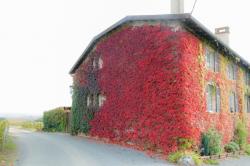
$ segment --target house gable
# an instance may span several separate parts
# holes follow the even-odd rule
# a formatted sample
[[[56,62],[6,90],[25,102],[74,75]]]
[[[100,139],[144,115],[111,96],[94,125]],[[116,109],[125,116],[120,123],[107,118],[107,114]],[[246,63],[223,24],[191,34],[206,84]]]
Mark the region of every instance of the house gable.
[[[76,70],[80,65],[86,58],[90,52],[94,49],[96,44],[111,33],[124,26],[128,25],[132,23],[137,24],[141,24],[146,22],[150,24],[150,23],[155,22],[165,22],[165,23],[174,21],[179,23],[183,25],[187,30],[191,32],[199,38],[204,41],[205,41],[211,45],[217,50],[224,55],[229,56],[238,61],[236,62],[239,63],[247,68],[250,68],[250,64],[243,58],[229,47],[226,45],[211,32],[198,21],[193,17],[189,14],[170,14],[168,15],[156,15],[134,16],[128,16],[119,21],[98,35],[94,37],[90,43],[79,58],[70,71],[70,74],[74,74]]]

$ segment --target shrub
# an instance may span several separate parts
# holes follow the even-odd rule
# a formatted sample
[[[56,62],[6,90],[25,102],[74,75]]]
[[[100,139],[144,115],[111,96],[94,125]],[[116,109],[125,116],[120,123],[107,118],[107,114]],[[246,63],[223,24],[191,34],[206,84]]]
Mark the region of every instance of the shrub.
[[[187,156],[191,156],[194,161],[196,165],[200,165],[202,164],[202,160],[201,160],[199,155],[197,153],[191,152],[178,151],[176,152],[170,153],[168,156],[167,160],[173,163],[177,163],[182,157]]]
[[[45,112],[44,111],[43,119],[44,127],[44,131],[55,132],[65,132],[66,130],[66,122],[67,122],[66,118],[66,114],[62,108],[58,108],[53,110]]]
[[[232,141],[233,142],[231,142],[226,145],[225,146],[224,148],[226,152],[231,153],[231,152],[235,152],[240,150],[240,148],[238,144]]]
[[[191,150],[191,149],[193,145],[193,141],[189,139],[184,138],[180,138],[177,140],[178,148],[179,150],[183,151],[187,150]]]
[[[171,153],[168,155],[168,156],[167,160],[173,163],[177,163],[180,158],[184,156],[184,153],[180,151],[175,152]]]
[[[235,128],[234,138],[235,142],[239,145],[241,150],[244,150],[246,148],[247,142],[247,136],[248,134],[246,126],[244,122],[240,120],[237,123],[236,130]]]
[[[221,141],[222,137],[221,136],[217,131],[218,130],[213,129],[209,129],[207,132],[202,134],[202,155],[213,155],[220,154],[221,152]]]
[[[248,144],[247,146],[246,144],[245,153],[250,156],[250,144]]]

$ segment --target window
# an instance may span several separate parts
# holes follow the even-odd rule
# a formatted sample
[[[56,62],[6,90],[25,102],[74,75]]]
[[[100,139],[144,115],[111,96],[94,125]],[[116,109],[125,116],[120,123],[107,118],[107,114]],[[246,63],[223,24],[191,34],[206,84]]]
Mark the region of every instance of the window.
[[[87,106],[90,106],[91,103],[90,96],[89,94],[87,97]]]
[[[98,59],[98,67],[100,70],[103,66],[103,61],[100,56]]]
[[[215,52],[215,51],[210,48],[207,47],[205,51],[206,57],[206,64],[207,68],[215,72],[219,72],[219,63],[220,65],[219,61],[220,63],[219,58],[219,54]]]
[[[246,95],[245,94],[244,100],[244,104],[245,112],[250,113],[250,96]]]
[[[220,112],[220,91],[219,87],[215,87],[214,85],[210,84],[208,84],[206,88],[206,92],[207,106],[207,111],[210,112]]]
[[[231,80],[236,80],[237,70],[237,66],[233,63],[229,63],[228,66],[228,78]]]
[[[87,96],[87,106],[92,106],[94,103],[94,96],[91,94]]]
[[[106,97],[103,95],[99,94],[98,97],[98,104],[100,108],[104,103],[106,101]]]
[[[229,98],[229,109],[231,113],[236,112],[238,112],[238,102],[237,97],[235,92],[231,92]]]
[[[244,79],[245,85],[248,85],[249,87],[250,83],[250,75],[249,71],[245,70],[244,73]]]
[[[101,69],[103,66],[103,59],[102,61],[101,57],[97,58],[94,58],[93,61],[93,69]]]
[[[93,69],[96,69],[97,64],[96,66],[96,61],[97,60],[93,59]]]

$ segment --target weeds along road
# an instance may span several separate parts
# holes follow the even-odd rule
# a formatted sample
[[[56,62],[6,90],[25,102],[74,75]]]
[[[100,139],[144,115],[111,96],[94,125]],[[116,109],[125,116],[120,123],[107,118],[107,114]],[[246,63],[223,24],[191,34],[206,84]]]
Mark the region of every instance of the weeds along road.
[[[87,138],[73,137],[65,134],[51,133],[45,133],[33,132],[12,128],[11,132],[15,137],[15,141],[18,147],[18,158],[14,166],[167,166],[171,165],[165,161],[151,158],[147,156],[143,153],[138,151],[129,149],[114,145],[100,143],[93,140],[85,139]]]

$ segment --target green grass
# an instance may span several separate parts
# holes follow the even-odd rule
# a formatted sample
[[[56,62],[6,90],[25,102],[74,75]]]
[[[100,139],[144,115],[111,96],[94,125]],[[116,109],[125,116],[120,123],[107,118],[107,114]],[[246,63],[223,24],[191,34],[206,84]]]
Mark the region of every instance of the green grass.
[[[0,150],[0,163],[4,165],[13,165],[14,162],[16,158],[16,146],[13,140],[13,137],[9,136],[8,137],[6,143],[3,147],[4,148]]]
[[[219,165],[219,162],[216,160],[210,159],[207,159],[203,160],[204,163],[210,165]]]
[[[13,119],[11,120],[7,120],[9,121],[9,125],[12,126],[14,126],[16,128],[20,128],[33,131],[42,131],[43,127],[43,123],[40,121],[23,120],[21,119]]]
[[[30,121],[25,121],[21,123],[21,128],[30,130],[35,131],[42,131],[43,127],[43,123],[42,122]]]

